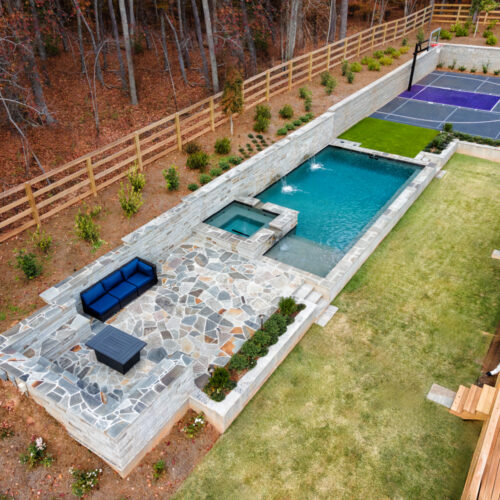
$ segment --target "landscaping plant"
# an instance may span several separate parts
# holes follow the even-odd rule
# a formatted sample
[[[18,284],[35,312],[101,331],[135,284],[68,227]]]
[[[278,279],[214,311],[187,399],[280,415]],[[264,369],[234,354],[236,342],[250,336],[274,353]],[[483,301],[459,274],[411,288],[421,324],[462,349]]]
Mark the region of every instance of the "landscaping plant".
[[[215,167],[211,169],[209,173],[212,178],[220,176],[222,173],[222,169],[217,167]]]
[[[351,64],[351,71],[357,73],[362,71],[362,64],[358,62],[355,62]]]
[[[354,81],[355,77],[355,73],[351,71],[350,70],[347,74],[347,80],[349,84],[352,84]]]
[[[187,438],[193,439],[196,438],[199,433],[203,430],[206,425],[205,415],[201,412],[191,419],[189,423],[182,429]]]
[[[486,42],[487,45],[493,46],[497,44],[498,40],[496,36],[492,34],[491,35],[487,37]]]
[[[196,191],[199,187],[197,183],[189,183],[188,186],[187,186],[190,191]]]
[[[202,151],[198,151],[188,156],[186,164],[189,169],[196,170],[204,170],[208,165],[210,161],[209,155]]]
[[[441,30],[440,34],[439,35],[440,39],[445,40],[451,40],[452,38],[452,33],[446,30]]]
[[[146,182],[145,175],[139,171],[137,163],[133,163],[135,164],[130,168],[127,176],[131,186],[135,192],[141,192],[144,187]]]
[[[13,436],[14,432],[11,425],[7,422],[3,420],[0,424],[0,440],[2,440]]]
[[[349,70],[349,64],[347,60],[343,60],[341,66],[341,72],[342,76],[346,76]]]
[[[328,95],[332,95],[331,94],[336,87],[337,86],[337,82],[335,78],[328,72],[324,72],[320,74],[321,81],[321,85],[325,86],[325,90],[327,94]],[[358,65],[360,64],[358,63],[354,63]]]
[[[142,197],[142,193],[135,191],[129,183],[124,189],[123,183],[120,183],[120,189],[118,194],[119,198],[119,203],[125,214],[128,219],[133,215],[136,214],[143,203]]]
[[[423,42],[425,41],[425,34],[423,29],[421,28],[420,28],[417,33],[416,37],[418,42],[422,43]]]
[[[75,217],[75,230],[78,237],[92,244],[94,250],[100,247],[103,242],[100,238],[100,228],[93,220],[101,211],[101,207],[97,206],[89,210],[88,210],[84,204],[84,210],[82,213],[79,209]]]
[[[166,470],[166,465],[164,461],[165,460],[160,460],[154,463],[153,464],[153,478],[154,480],[158,480]]]
[[[198,152],[202,150],[202,148],[200,144],[195,141],[190,141],[184,146],[184,150],[186,154],[190,155]]]
[[[33,253],[26,252],[26,251],[22,249],[17,252],[16,259],[16,267],[22,270],[24,274],[27,279],[34,279],[42,274],[43,268],[41,264]]]
[[[212,180],[212,177],[208,174],[203,174],[205,173],[199,175],[199,181],[201,185],[205,185],[206,184]]]
[[[98,487],[99,483],[99,477],[102,472],[102,469],[81,470],[79,469],[70,468],[70,473],[73,478],[73,482],[71,486],[72,491],[74,495],[80,498]]]
[[[48,468],[52,463],[54,459],[51,455],[47,453],[47,444],[43,441],[42,437],[33,438],[29,445],[28,444],[27,452],[20,456],[20,463],[27,465],[30,469],[39,466],[37,465],[42,465]]]
[[[243,80],[241,74],[235,69],[231,69],[229,72],[225,82],[221,102],[222,110],[230,118],[230,132],[233,136],[233,114],[242,112],[244,107],[243,86]]]
[[[253,129],[257,132],[266,132],[270,124],[271,116],[271,108],[267,105],[257,105],[254,116],[254,124]]]
[[[176,166],[171,166],[168,170],[164,169],[162,170],[162,174],[165,180],[166,184],[166,188],[170,191],[176,190],[179,188],[180,182],[178,170]]]
[[[222,155],[227,154],[230,152],[231,148],[231,140],[225,137],[216,140],[214,148],[216,153]]]
[[[216,367],[213,373],[205,387],[204,391],[209,397],[215,401],[221,401],[225,399],[226,391],[229,391],[235,387],[236,383],[230,379],[230,375],[227,369],[222,367]]]
[[[292,106],[288,104],[286,104],[279,110],[279,114],[281,118],[285,119],[289,119],[292,118],[294,113],[293,110]]]
[[[44,253],[48,253],[52,243],[52,237],[43,230],[44,229],[37,228],[37,230],[33,233],[32,237],[32,241],[34,245],[40,249]]]

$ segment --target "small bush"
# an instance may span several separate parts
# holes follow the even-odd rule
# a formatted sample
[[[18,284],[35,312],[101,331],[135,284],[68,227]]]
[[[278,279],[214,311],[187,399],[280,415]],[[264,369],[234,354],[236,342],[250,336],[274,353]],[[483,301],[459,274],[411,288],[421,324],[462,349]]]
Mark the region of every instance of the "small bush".
[[[228,162],[233,165],[237,165],[242,162],[242,158],[238,156],[229,156],[228,158]]]
[[[285,127],[281,127],[283,128],[279,128],[276,133],[280,136],[284,136],[287,135],[288,131],[289,130]]]
[[[401,48],[400,46],[399,53],[402,54],[406,54],[410,49],[410,47],[408,46],[402,46]]]
[[[404,46],[404,47],[408,46],[408,40],[405,36],[402,41],[402,46]]]
[[[381,67],[379,62],[374,60],[373,60],[368,63],[368,70],[371,71],[380,71]]]
[[[42,274],[43,268],[41,264],[33,253],[26,252],[25,250],[18,250],[16,257],[16,267],[22,271],[27,279],[34,279]]]
[[[93,248],[96,249],[100,247],[102,243],[100,236],[100,228],[93,220],[100,212],[100,207],[93,207],[95,208],[82,212],[79,210],[75,217],[75,230],[78,237],[92,244]]]
[[[444,64],[443,62],[439,62],[436,67],[439,69],[443,68]]]
[[[388,66],[392,64],[393,62],[393,61],[392,57],[388,56],[385,56],[379,59],[380,64],[384,66]]]
[[[294,112],[292,106],[288,104],[286,104],[279,110],[279,114],[281,118],[285,119],[289,119],[293,117]]]
[[[240,351],[241,354],[248,357],[249,358],[257,358],[261,355],[262,347],[262,346],[254,342],[251,339],[244,343]]]
[[[266,132],[268,129],[270,124],[270,120],[267,118],[263,116],[258,116],[255,121],[254,124],[253,129],[257,132]]]
[[[220,176],[222,173],[222,169],[217,167],[213,168],[209,171],[210,175],[212,178]]]
[[[184,146],[184,150],[186,154],[191,155],[198,152],[202,151],[202,148],[200,144],[195,141],[190,141]]]
[[[466,69],[466,67],[464,66],[459,66],[458,69],[460,72],[464,72]]]
[[[455,60],[451,63],[453,64],[448,65],[448,69],[454,70],[453,69],[455,68],[456,64],[456,60]]]
[[[382,50],[378,50],[373,53],[373,57],[376,59],[379,59],[384,56],[384,52]]]
[[[443,40],[451,40],[452,38],[452,33],[446,30],[441,30],[440,34],[440,38]]]
[[[225,137],[216,140],[214,148],[215,148],[215,152],[222,155],[227,154],[230,152],[231,148],[231,140]]]
[[[485,64],[484,62],[482,65],[482,70],[484,74],[487,74],[489,70],[490,63],[489,62]]]
[[[226,171],[230,169],[230,164],[227,158],[222,158],[219,162],[219,167],[222,171]],[[244,150],[242,150],[243,152],[244,154]]]
[[[165,460],[160,460],[154,463],[153,464],[153,478],[154,480],[158,480],[166,470],[166,465],[164,461]]]
[[[285,128],[289,131],[293,131],[295,129],[295,125],[294,124],[290,122],[290,123],[285,124]]]
[[[204,414],[202,412],[191,418],[190,421],[182,430],[185,434],[187,438],[192,439],[196,438],[199,433],[203,430],[206,425],[206,422]]]
[[[488,29],[484,31],[482,35],[485,39],[489,37],[489,36],[494,34],[493,33],[491,30]]]
[[[398,50],[391,46],[389,46],[384,50],[384,54],[386,55],[390,55],[392,56]]]
[[[368,56],[366,56],[362,58],[361,63],[363,65],[368,65],[372,60],[373,62],[373,58]]]
[[[467,26],[463,25],[457,25],[455,31],[455,35],[458,37],[467,37],[469,34],[469,29]]]
[[[297,305],[296,300],[292,297],[282,297],[279,301],[279,305],[278,305],[280,313],[284,315],[285,316],[290,316],[294,314],[297,310]]]
[[[279,336],[286,332],[287,326],[287,322],[286,317],[278,313],[274,313],[263,325],[263,329],[267,332],[271,334],[276,334]]]
[[[166,183],[166,188],[170,191],[178,190],[180,183],[178,170],[175,166],[171,166],[168,170],[164,169],[162,173]]]
[[[342,76],[346,76],[349,70],[349,64],[347,60],[343,60],[342,62],[341,69]]]
[[[300,121],[304,123],[307,123],[309,120],[310,119],[306,116],[303,116],[299,117]]]
[[[222,367],[217,367],[214,371],[207,384],[204,389],[204,392],[212,399],[216,401],[222,401],[225,397],[225,392],[230,390],[236,386],[235,382],[230,380],[230,375],[227,369]]]
[[[82,470],[70,468],[70,472],[73,478],[73,482],[71,488],[74,495],[80,498],[82,497],[94,489],[98,488],[99,482],[99,476],[102,472],[102,469]]]
[[[255,111],[254,120],[258,120],[256,119],[261,116],[269,120],[271,119],[271,110],[269,105],[257,105]]]
[[[494,70],[494,75],[498,76],[500,74],[500,70]]]
[[[199,187],[200,186],[196,183],[189,183],[188,186],[187,186],[190,191],[196,191]]]
[[[263,139],[264,141],[264,136],[260,134],[258,134],[257,133],[256,138],[262,141]]]
[[[306,99],[309,94],[310,96],[310,92],[308,88],[306,87],[301,87],[298,89],[299,93],[299,97],[303,99]]]
[[[492,30],[497,25],[498,21],[499,20],[493,19],[495,20],[492,20],[488,23],[487,28],[488,30]]]
[[[47,253],[50,249],[52,242],[52,237],[48,234],[42,229],[38,228],[32,235],[32,241],[34,245],[40,249],[43,253]]]
[[[425,34],[423,29],[421,28],[420,28],[417,33],[416,37],[418,42],[422,43],[423,42],[425,41]]]
[[[199,151],[189,155],[186,164],[189,169],[204,170],[208,166],[209,162],[209,155],[203,151]]]
[[[308,113],[304,116],[308,118],[308,121],[312,120],[314,118],[314,114],[312,113]]]
[[[471,73],[475,73],[477,71],[475,67],[471,68],[470,71]]]
[[[271,345],[272,338],[270,334],[267,332],[263,330],[259,330],[253,335],[252,340],[257,344],[266,347],[270,345]]]
[[[229,364],[228,365],[228,369],[232,370],[236,370],[239,371],[244,370],[250,367],[250,361],[248,357],[240,353],[236,353],[238,354],[233,355]]]
[[[362,67],[361,63],[357,62],[355,62],[351,64],[351,71],[357,73],[362,71]]]
[[[299,119],[297,119],[292,122],[293,123],[295,127],[300,127],[302,125],[302,121]]]
[[[254,135],[250,133],[249,132],[248,137],[251,139],[255,138],[254,137]]]
[[[324,72],[322,73],[321,74],[321,85],[325,86],[325,90],[327,95],[331,95],[331,94],[336,87],[337,86],[337,82],[335,78],[328,72]],[[355,63],[358,64],[360,63]]]
[[[355,73],[354,73],[351,71],[350,70],[347,74],[347,80],[349,84],[352,84],[354,81],[355,77]]]
[[[47,445],[40,436],[37,438],[32,438],[32,440],[28,446],[27,452],[20,456],[20,462],[26,465],[30,468],[33,468],[39,465],[42,465],[46,467],[50,466],[54,460],[52,456],[47,453]]]
[[[305,111],[310,111],[312,107],[312,99],[311,97],[307,97],[304,103]]]
[[[135,191],[131,185],[127,185],[125,190],[122,183],[120,183],[119,198],[119,202],[126,216],[126,217],[130,218],[132,215],[136,214],[143,203],[142,197],[142,193]]]
[[[145,186],[146,180],[144,174],[140,172],[136,163],[130,168],[127,176],[131,186],[135,192],[141,192]]]
[[[212,177],[208,174],[200,174],[199,179],[199,181],[201,185],[205,185],[206,184],[212,180]]]
[[[493,46],[497,44],[498,40],[496,36],[492,34],[486,40],[486,44],[490,46]]]
[[[443,131],[447,132],[449,133],[453,131],[453,124],[451,123],[445,123],[443,127]]]

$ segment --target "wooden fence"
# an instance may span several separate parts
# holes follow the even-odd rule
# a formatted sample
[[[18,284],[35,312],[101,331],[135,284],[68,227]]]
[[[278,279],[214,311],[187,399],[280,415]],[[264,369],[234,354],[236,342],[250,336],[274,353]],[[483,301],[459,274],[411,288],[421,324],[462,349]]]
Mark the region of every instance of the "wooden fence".
[[[435,4],[432,19],[433,21],[440,22],[453,23],[464,22],[471,18],[471,4]],[[500,10],[494,10],[490,12],[483,12],[478,14],[480,24],[485,24],[494,20],[500,21]]]
[[[103,147],[10,189],[0,193],[0,243],[28,228],[41,225],[44,220],[90,196],[97,196],[97,192],[125,177],[131,165],[136,161],[140,170],[173,151],[182,149],[183,144],[217,128],[228,120],[221,108],[221,92],[213,96],[129,134]],[[407,17],[381,24],[283,63],[244,81],[245,109],[269,100],[272,96],[289,91],[293,87],[309,81],[318,74],[341,64],[342,60],[357,58],[363,53],[382,45],[391,43],[430,22],[433,9],[429,6]]]

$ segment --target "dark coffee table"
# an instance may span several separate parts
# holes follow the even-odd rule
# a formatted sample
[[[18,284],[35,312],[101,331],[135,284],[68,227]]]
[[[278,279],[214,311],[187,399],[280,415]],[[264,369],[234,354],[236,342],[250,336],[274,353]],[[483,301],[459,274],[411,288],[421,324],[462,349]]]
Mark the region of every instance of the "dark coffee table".
[[[140,360],[140,351],[148,344],[110,325],[107,325],[103,330],[85,344],[94,350],[96,354],[97,360],[118,371],[124,374]]]

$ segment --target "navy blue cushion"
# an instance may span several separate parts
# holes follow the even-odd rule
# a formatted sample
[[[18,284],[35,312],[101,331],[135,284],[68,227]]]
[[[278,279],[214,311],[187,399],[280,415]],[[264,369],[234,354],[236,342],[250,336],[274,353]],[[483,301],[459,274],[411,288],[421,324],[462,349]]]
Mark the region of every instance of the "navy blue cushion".
[[[96,301],[92,303],[91,308],[100,315],[104,314],[115,306],[119,304],[119,300],[116,298],[108,294],[106,294]]]
[[[114,297],[122,301],[131,295],[137,296],[137,287],[125,281],[123,281],[117,286],[110,290],[108,293]]]
[[[118,270],[113,273],[100,281],[106,291],[108,291],[115,287],[120,283],[124,281],[124,279],[120,271]]]
[[[153,281],[153,276],[148,276],[144,274],[140,273],[136,273],[129,277],[127,281],[139,288],[148,283],[152,281]]]
[[[138,272],[150,276],[154,276],[153,268],[150,266],[140,261],[138,263]]]
[[[81,294],[81,298],[83,303],[88,306],[97,300],[106,293],[106,292],[101,283],[99,282],[86,291]]]
[[[140,261],[136,258],[121,268],[121,271],[125,279],[126,279],[137,271],[137,266],[139,262]]]

